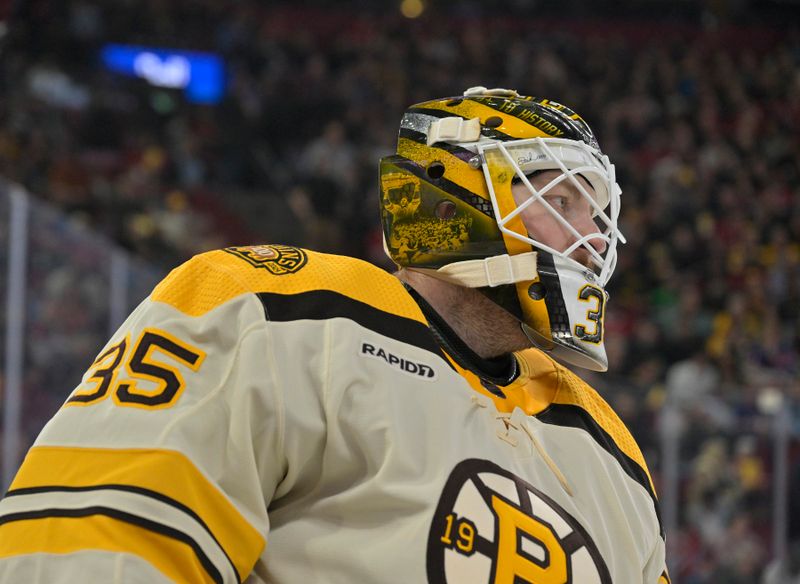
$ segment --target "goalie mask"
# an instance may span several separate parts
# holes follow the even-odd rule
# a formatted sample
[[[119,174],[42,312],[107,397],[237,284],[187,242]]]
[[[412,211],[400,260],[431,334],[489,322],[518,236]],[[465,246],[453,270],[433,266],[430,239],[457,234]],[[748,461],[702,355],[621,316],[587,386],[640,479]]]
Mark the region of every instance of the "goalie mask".
[[[466,91],[463,96],[429,101],[410,107],[402,117],[397,153],[380,161],[382,223],[387,254],[400,266],[481,291],[520,321],[523,330],[534,345],[569,363],[599,371],[607,370],[607,359],[603,342],[606,295],[604,287],[615,267],[617,242],[624,240],[616,225],[620,209],[620,190],[615,180],[614,167],[600,150],[590,127],[570,109],[548,100],[518,95],[514,90],[477,88]],[[592,225],[577,225],[559,204],[566,189]],[[557,226],[562,238],[557,242],[537,230],[536,219]]]

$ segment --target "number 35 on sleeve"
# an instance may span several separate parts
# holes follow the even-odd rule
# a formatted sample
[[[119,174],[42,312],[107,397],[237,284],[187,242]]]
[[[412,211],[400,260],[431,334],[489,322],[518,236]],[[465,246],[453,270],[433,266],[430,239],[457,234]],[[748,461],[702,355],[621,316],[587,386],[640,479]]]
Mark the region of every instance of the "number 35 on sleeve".
[[[135,344],[131,345],[129,337],[123,339],[100,354],[92,365],[84,382],[66,402],[64,406],[83,406],[95,404],[112,395],[115,403],[120,406],[159,409],[170,407],[178,400],[185,386],[185,382],[177,364],[181,364],[194,371],[198,370],[206,356],[202,350],[192,346],[161,330],[150,328],[144,330]],[[123,364],[127,375],[124,381],[117,378]],[[147,390],[136,382],[150,382]]]

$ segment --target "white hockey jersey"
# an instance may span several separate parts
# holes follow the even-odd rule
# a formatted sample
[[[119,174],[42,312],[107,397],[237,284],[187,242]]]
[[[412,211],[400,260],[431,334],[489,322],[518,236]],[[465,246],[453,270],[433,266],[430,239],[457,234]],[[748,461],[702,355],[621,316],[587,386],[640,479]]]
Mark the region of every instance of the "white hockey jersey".
[[[491,384],[463,367],[438,344],[419,305],[397,278],[361,261],[276,245],[224,249],[197,256],[172,272],[130,316],[104,348],[65,403],[34,443],[0,506],[0,583],[154,583],[158,582],[519,584],[667,583],[664,540],[653,486],[640,450],[620,420],[592,388],[537,349],[517,355],[519,374],[507,385]]]

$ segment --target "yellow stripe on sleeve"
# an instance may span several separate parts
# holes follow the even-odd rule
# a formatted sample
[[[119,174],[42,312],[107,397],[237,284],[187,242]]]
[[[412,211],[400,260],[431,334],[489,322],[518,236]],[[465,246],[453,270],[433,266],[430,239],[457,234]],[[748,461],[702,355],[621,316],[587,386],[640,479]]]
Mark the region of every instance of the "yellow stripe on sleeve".
[[[266,545],[265,539],[241,514],[222,492],[203,475],[186,456],[176,451],[152,449],[109,449],[40,446],[31,448],[9,490],[49,486],[78,487],[113,485],[125,485],[153,491],[169,498],[189,508],[204,522],[233,563],[242,580],[248,575]]]
[[[88,550],[100,550],[109,552],[132,553],[147,561],[167,577],[176,582],[210,583],[214,582],[189,545],[166,536],[124,521],[101,515],[92,515],[84,517],[49,517],[14,521],[0,525],[0,558],[35,553],[67,554]]]

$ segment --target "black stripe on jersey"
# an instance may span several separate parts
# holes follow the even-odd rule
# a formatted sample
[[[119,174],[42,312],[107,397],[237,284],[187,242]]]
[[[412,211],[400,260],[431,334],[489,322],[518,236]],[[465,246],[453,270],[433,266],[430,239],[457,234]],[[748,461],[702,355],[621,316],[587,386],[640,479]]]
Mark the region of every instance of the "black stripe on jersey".
[[[236,575],[238,582],[242,582],[242,578],[227,552],[207,525],[192,509],[177,501],[158,492],[130,485],[116,484],[104,484],[89,486],[48,486],[30,487],[11,490],[6,493],[6,497],[44,493],[63,492],[85,492],[90,491],[113,490],[129,492],[145,496],[159,501],[177,509],[189,516],[201,526],[215,542],[226,558],[230,566]],[[0,524],[3,520],[0,516]]]
[[[652,499],[658,520],[661,537],[664,538],[664,530],[658,501],[652,488],[646,471],[635,461],[622,451],[613,439],[594,419],[587,411],[577,405],[561,404],[549,404],[547,409],[535,417],[545,423],[582,429],[588,432],[599,445],[615,458],[627,475],[644,487]]]
[[[135,525],[185,543],[191,547],[203,567],[214,582],[223,584],[223,578],[219,571],[205,554],[200,546],[188,535],[171,527],[131,514],[115,509],[99,506],[92,506],[78,509],[70,509],[52,508],[26,512],[11,513],[0,517],[0,525],[16,521],[40,519],[51,517],[68,517],[77,518],[98,515],[102,515]]]
[[[288,295],[262,292],[257,294],[263,305],[268,320],[276,322],[284,322],[304,319],[317,320],[325,320],[335,318],[344,318],[352,321],[383,336],[427,350],[440,358],[452,368],[433,336],[427,325],[417,321],[380,310],[369,305],[336,292],[325,290],[315,290],[306,292]]]

